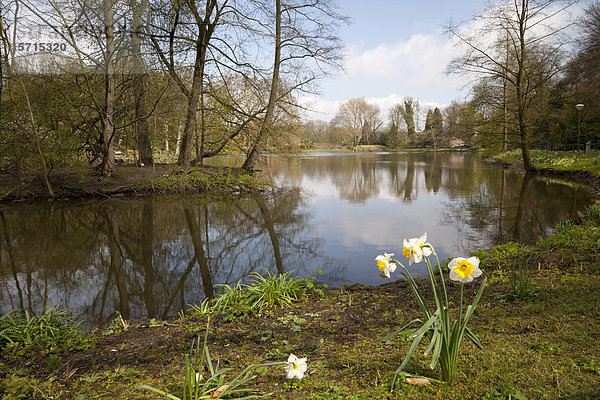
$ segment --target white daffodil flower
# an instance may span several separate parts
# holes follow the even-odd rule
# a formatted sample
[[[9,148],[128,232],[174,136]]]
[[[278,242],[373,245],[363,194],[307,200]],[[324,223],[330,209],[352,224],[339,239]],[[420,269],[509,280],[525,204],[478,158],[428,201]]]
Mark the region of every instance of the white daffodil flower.
[[[307,358],[297,358],[292,352],[289,356],[287,362],[289,363],[285,366],[285,370],[287,374],[287,379],[303,379],[304,374],[307,370]]]
[[[451,260],[448,265],[450,272],[449,276],[451,280],[456,281],[463,283],[467,283],[473,281],[473,279],[480,276],[482,272],[479,268],[480,261],[478,257],[474,257],[466,258],[458,257]]]
[[[427,257],[434,254],[433,248],[428,242],[426,244],[427,234],[426,232],[418,238],[412,238],[408,240],[404,239],[403,242],[403,255],[409,259],[409,266],[413,263],[418,263],[422,262],[424,257]]]
[[[390,274],[396,270],[396,266],[394,262],[391,262],[391,258],[395,255],[392,253],[384,253],[384,255],[379,255],[375,258],[378,267],[381,272],[381,278],[390,278]]]

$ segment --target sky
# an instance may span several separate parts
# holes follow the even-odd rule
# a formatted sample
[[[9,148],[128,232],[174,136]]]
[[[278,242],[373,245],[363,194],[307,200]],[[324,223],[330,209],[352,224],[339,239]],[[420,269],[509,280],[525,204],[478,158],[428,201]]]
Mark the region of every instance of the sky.
[[[448,106],[452,100],[463,100],[467,95],[464,78],[446,75],[444,71],[453,54],[450,37],[443,33],[444,28],[450,21],[459,22],[469,21],[473,15],[484,11],[487,2],[480,0],[455,0],[451,1],[429,0],[408,1],[400,0],[337,0],[341,13],[351,18],[350,26],[342,26],[339,33],[345,47],[344,72],[321,80],[320,95],[300,100],[314,111],[307,114],[307,118],[328,121],[334,116],[339,104],[351,98],[364,97],[368,102],[379,105],[385,118],[389,107],[402,101],[404,97],[409,96],[419,100],[422,112],[428,108]]]

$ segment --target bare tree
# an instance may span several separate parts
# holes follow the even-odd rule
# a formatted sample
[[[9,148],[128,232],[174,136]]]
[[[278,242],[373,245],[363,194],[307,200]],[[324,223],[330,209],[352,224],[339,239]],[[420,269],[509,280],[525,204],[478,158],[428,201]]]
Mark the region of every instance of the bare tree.
[[[145,13],[148,7],[148,0],[129,0],[129,6],[132,12],[132,22],[130,43],[133,78],[134,100],[134,117],[135,121],[134,125],[140,158],[139,161],[143,164],[152,164],[153,160],[153,153],[149,135],[149,128],[147,119],[148,113],[146,109],[146,97],[145,86],[146,84],[144,63],[142,49],[142,44],[144,33]]]
[[[156,15],[149,24],[149,34],[153,47],[166,70],[187,99],[187,108],[184,127],[179,153],[178,164],[186,167],[190,166],[193,141],[197,126],[197,112],[204,86],[206,67],[208,61],[210,49],[213,45],[215,30],[223,23],[222,18],[229,13],[233,12],[229,0],[208,0],[198,3],[193,0],[177,1],[166,0],[156,2],[152,4],[151,14]]]
[[[351,138],[353,146],[360,144],[364,136],[377,129],[381,126],[382,122],[380,117],[379,108],[375,105],[371,105],[363,98],[353,98],[339,105],[336,115],[332,121],[334,125],[344,129]]]
[[[293,92],[310,90],[310,84],[326,71],[326,67],[339,67],[337,62],[341,59],[340,48],[340,42],[335,32],[339,21],[346,21],[337,11],[332,0],[276,0],[274,10],[265,9],[266,15],[272,15],[273,27],[267,29],[274,42],[274,55],[269,98],[264,116],[260,124],[260,128],[254,142],[250,148],[243,167],[248,170],[252,170],[256,164],[272,128],[276,106]],[[285,89],[280,81],[283,76],[286,80]]]
[[[281,0],[275,0],[275,12],[274,59],[272,73],[271,84],[268,102],[265,115],[260,128],[258,136],[248,154],[243,166],[247,170],[253,170],[262,151],[264,141],[268,131],[272,126],[274,117],[275,105],[277,99],[279,87],[279,77],[281,65],[282,35],[282,7]]]
[[[99,134],[90,145],[94,152],[100,153],[101,160],[98,170],[104,176],[116,175],[116,169],[114,156],[115,134],[117,130],[116,117],[119,94],[123,92],[123,85],[118,85],[117,58],[123,44],[121,31],[118,36],[116,26],[123,25],[125,17],[118,0],[81,0],[63,3],[58,0],[49,0],[45,3],[26,0],[19,0],[39,21],[52,29],[72,50],[72,60],[76,70],[66,71],[81,77],[84,83],[82,89],[89,97],[101,126]],[[104,87],[99,97],[96,76],[100,76]]]
[[[375,104],[369,104],[365,111],[363,129],[363,136],[366,137],[366,144],[372,144],[373,142],[375,133],[376,133],[383,123],[381,116],[380,108]]]
[[[575,0],[513,0],[508,5],[490,7],[484,14],[474,17],[471,27],[450,26],[447,31],[456,38],[462,47],[463,53],[451,61],[448,67],[449,72],[499,79],[515,97],[514,104],[507,105],[509,113],[513,114],[519,135],[524,167],[527,171],[535,170],[529,153],[532,124],[532,105],[541,88],[549,82],[561,69],[561,55],[563,47],[568,41],[559,39],[569,25],[569,21],[560,19]],[[507,62],[507,48],[512,62]]]

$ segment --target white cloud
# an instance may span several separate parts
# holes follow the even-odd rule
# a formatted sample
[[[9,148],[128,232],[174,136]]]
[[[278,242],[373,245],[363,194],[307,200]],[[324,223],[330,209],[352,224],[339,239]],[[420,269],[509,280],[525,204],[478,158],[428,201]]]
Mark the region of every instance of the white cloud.
[[[300,96],[298,100],[299,104],[307,109],[304,114],[307,119],[312,120],[321,120],[328,121],[334,117],[338,107],[343,102],[338,100],[331,100],[318,96]]]
[[[362,51],[356,48],[350,48],[345,67],[350,77],[361,79],[370,78],[398,81],[408,87],[417,87],[424,84],[429,84],[432,79],[440,79],[443,75],[445,67],[452,56],[451,47],[448,41],[441,35],[414,34],[408,40],[389,43],[382,43],[373,48]]]
[[[402,102],[405,96],[410,96],[419,100],[423,114],[429,108],[440,107],[448,104],[453,100],[460,100],[468,94],[469,84],[477,80],[476,76],[445,75],[445,70],[450,60],[466,49],[457,45],[457,39],[444,35],[439,31],[430,33],[415,33],[403,39],[392,41],[377,41],[374,37],[366,42],[349,41],[344,64],[345,75],[323,82],[323,95],[319,97],[304,98],[302,103],[317,112],[307,112],[307,118],[329,120],[334,116],[339,104],[353,97],[364,97],[367,101],[379,105],[384,116],[392,105]],[[542,24],[535,25],[532,34],[539,35],[543,34],[547,27],[568,26],[574,16],[581,12],[581,7],[574,7],[571,13],[558,13]],[[484,20],[472,19],[461,27],[461,32],[468,34],[476,34],[483,45],[494,42],[494,35],[481,33]],[[496,5],[495,11],[500,5],[513,4],[505,0],[501,0]],[[558,10],[550,7],[547,13],[552,14]],[[488,11],[484,16],[488,18],[492,11]],[[391,33],[386,38],[394,37]]]
[[[422,110],[437,107],[442,107],[456,97],[456,93],[463,85],[462,81],[445,75],[446,65],[453,55],[453,49],[450,40],[442,35],[424,34],[415,34],[406,40],[380,43],[373,47],[362,49],[356,46],[348,48],[345,63],[345,75],[326,83],[323,96],[304,97],[300,99],[301,104],[315,112],[307,112],[308,119],[330,120],[335,114],[340,103],[355,97],[364,97],[367,102],[376,104],[381,108],[383,118],[387,118],[390,107],[403,101],[407,97],[418,99]]]

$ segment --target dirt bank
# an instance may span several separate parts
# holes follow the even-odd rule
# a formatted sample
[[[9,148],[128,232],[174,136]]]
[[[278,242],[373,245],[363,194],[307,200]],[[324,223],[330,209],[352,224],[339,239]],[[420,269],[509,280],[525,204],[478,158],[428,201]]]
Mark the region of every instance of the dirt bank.
[[[54,200],[74,199],[95,197],[102,198],[124,196],[135,196],[153,194],[213,191],[218,187],[218,191],[224,193],[237,192],[256,189],[249,178],[242,181],[237,179],[247,174],[245,170],[238,168],[227,168],[208,166],[200,166],[186,169],[170,164],[157,164],[153,166],[140,167],[133,165],[123,165],[117,166],[116,175],[111,177],[99,176],[92,168],[75,171],[51,171],[49,180],[55,194]],[[3,170],[0,174],[0,202],[11,202],[52,199],[40,177],[30,177],[20,183],[13,174]],[[213,181],[219,185],[212,185]]]

